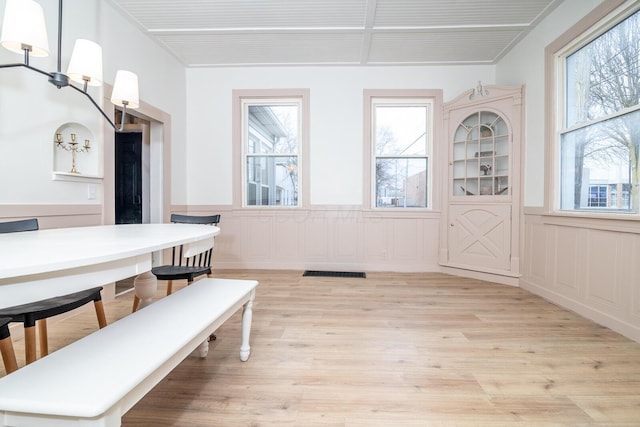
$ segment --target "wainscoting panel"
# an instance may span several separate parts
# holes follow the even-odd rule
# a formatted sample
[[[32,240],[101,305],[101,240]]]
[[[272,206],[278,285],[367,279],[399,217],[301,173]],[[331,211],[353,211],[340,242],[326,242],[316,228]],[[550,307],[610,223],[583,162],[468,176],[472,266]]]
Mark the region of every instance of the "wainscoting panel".
[[[640,324],[640,262],[636,261],[629,265],[630,275],[630,281],[636,284],[631,287],[630,303],[631,301],[631,323]],[[630,252],[632,260],[640,260],[640,239],[637,239],[632,242]]]
[[[278,258],[291,260],[296,258],[303,248],[300,238],[300,222],[295,221],[295,217],[289,215],[285,215],[281,218],[277,219],[274,226],[275,230],[274,237],[275,235],[276,254]]]
[[[298,255],[305,255],[308,259],[316,262],[320,262],[329,258],[330,230],[328,224],[329,218],[318,215],[309,215],[304,222],[304,233],[298,237],[304,244],[305,251]],[[274,263],[279,261],[277,259],[273,259]]]
[[[274,218],[262,216],[255,217],[253,221],[246,221],[243,227],[243,251],[247,256],[257,260],[268,261],[276,251],[274,249],[276,246],[274,230]],[[266,242],[266,244],[256,244],[256,242]]]
[[[392,242],[395,249],[394,257],[398,262],[415,263],[419,263],[423,255],[424,232],[422,230],[422,222],[416,219],[401,219],[394,221],[393,225]]]
[[[388,263],[390,258],[388,251],[390,246],[388,243],[389,237],[393,233],[387,233],[385,226],[386,222],[376,217],[363,217],[364,222],[362,226],[363,232],[362,238],[364,247],[363,251],[364,259],[371,263],[382,264]]]
[[[219,225],[221,232],[215,239],[214,259],[219,260],[224,260],[231,263],[238,262],[242,258],[243,240],[244,238],[243,233],[238,232],[231,234],[228,230],[242,230],[242,222],[241,218],[231,216],[216,210],[209,212],[180,212],[185,214],[189,213],[199,215],[205,215],[217,213],[221,213],[221,222]]]
[[[579,268],[579,259],[584,259],[584,254],[581,253],[581,246],[579,240],[580,229],[574,228],[553,227],[556,242],[555,249],[557,254],[554,260],[556,273],[555,282],[560,289],[560,292],[566,295],[570,295],[577,297],[579,293],[579,288],[578,283],[580,279]]]
[[[525,234],[524,275],[520,281],[521,287],[606,326],[632,339],[640,342],[640,244],[640,228],[637,221],[549,216],[528,213],[525,217]],[[545,273],[544,254],[551,254],[547,264],[550,274]]]
[[[549,253],[550,252],[546,246],[548,238],[546,234],[550,232],[549,228],[538,222],[531,221],[525,224],[526,229],[525,250],[525,255],[526,261],[524,264],[525,277],[530,277],[538,283],[549,283],[549,262],[552,257]]]
[[[616,290],[621,286],[620,281],[622,266],[617,262],[620,258],[620,247],[624,239],[624,235],[605,231],[589,230],[585,232],[588,236],[587,243],[587,259],[592,261],[585,266],[586,270],[586,292],[587,300],[598,306],[602,304],[614,308],[622,302],[616,296]]]
[[[355,208],[347,210],[343,207],[291,211],[262,209],[258,211],[223,209],[219,207],[200,207],[189,211],[193,214],[221,213],[221,233],[216,239],[214,262],[216,268],[231,268],[323,270],[346,271],[350,270],[369,271],[425,272],[440,271],[437,258],[439,223],[439,213],[415,213],[395,215],[375,214]]]
[[[0,221],[7,221],[33,218],[37,218],[41,229],[70,227],[98,225],[102,224],[102,204],[68,204],[66,205],[0,205]]]
[[[358,261],[360,251],[358,250],[361,243],[359,235],[361,231],[360,227],[354,225],[355,220],[357,225],[357,219],[339,216],[334,221],[334,227],[333,234],[336,259],[342,262],[357,263]]]

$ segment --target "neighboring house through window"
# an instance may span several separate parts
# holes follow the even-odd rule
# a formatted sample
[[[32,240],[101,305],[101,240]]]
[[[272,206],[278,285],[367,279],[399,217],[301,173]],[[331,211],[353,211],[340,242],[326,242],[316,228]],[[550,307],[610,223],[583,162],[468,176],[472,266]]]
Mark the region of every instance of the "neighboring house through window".
[[[607,190],[608,185],[590,185],[589,190],[588,207],[608,207],[607,201],[608,197]]]
[[[234,147],[241,174],[241,189],[233,196],[242,199],[241,207],[298,207],[302,205],[301,193],[302,173],[304,167],[302,154],[306,149],[307,139],[305,125],[308,121],[308,93],[304,91],[295,91],[285,90],[279,91],[234,91]]]

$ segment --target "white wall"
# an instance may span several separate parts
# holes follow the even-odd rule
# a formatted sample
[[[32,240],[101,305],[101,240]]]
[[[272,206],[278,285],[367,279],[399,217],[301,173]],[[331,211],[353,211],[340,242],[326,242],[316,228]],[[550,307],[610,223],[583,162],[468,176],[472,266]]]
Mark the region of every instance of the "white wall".
[[[188,126],[187,187],[189,205],[232,205],[231,92],[237,89],[310,88],[310,157],[310,202],[314,205],[358,205],[362,204],[363,100],[363,89],[409,88],[416,89],[443,89],[445,102],[463,92],[476,86],[479,79],[486,84],[493,84],[495,66],[440,66],[436,67],[295,67],[192,69],[187,70],[187,100]]]
[[[98,116],[91,111],[92,107],[82,95],[69,89],[58,90],[48,82],[46,76],[21,68],[0,70],[0,154],[0,203],[101,203],[101,193],[99,188],[95,200],[88,200],[86,185],[66,182],[52,181],[53,156],[54,147],[53,140],[55,131],[62,124],[68,122],[82,123],[91,130],[94,136],[92,143],[97,150],[87,156],[99,156],[98,150],[101,146]],[[70,1],[67,6],[85,19],[73,19],[67,12],[64,17],[69,21],[63,36],[63,73],[68,62],[75,39],[81,36],[93,40],[97,39],[95,2]],[[41,2],[45,10],[49,42],[50,56],[45,58],[31,58],[31,65],[47,71],[54,71],[56,67],[57,37],[57,2]],[[23,61],[23,57],[0,47],[0,63],[19,63]],[[84,154],[78,156],[79,168],[85,167]],[[5,0],[0,2],[0,13],[4,12]],[[100,92],[91,91],[97,98]]]
[[[101,116],[86,97],[69,88],[57,89],[48,82],[46,76],[21,68],[0,70],[0,178],[0,217],[3,216],[3,205],[26,204],[102,204],[102,185],[98,182],[95,200],[88,199],[88,184],[52,180],[54,131],[63,123],[78,122],[87,127],[94,136],[92,153],[78,155],[79,170],[88,164],[88,156],[101,156],[101,147],[114,141],[103,141]],[[140,80],[140,95],[142,100],[172,115],[172,138],[178,147],[174,152],[175,169],[180,171],[172,185],[176,204],[184,202],[185,177],[184,173],[185,109],[185,87],[184,66],[144,35],[130,22],[119,14],[109,2],[97,0],[68,0],[64,2],[63,19],[62,72],[66,70],[75,39],[85,38],[98,42],[103,48],[103,70],[105,82],[113,84],[116,69],[124,68],[137,73]],[[56,70],[58,1],[39,1],[44,8],[49,40],[50,57],[32,58],[30,64],[49,72]],[[0,63],[18,63],[23,61],[23,57],[0,47]],[[102,103],[102,88],[90,88],[89,91],[98,103]],[[0,13],[4,12],[5,0],[0,0]],[[108,102],[105,111],[114,107]]]
[[[544,130],[545,118],[544,103],[545,81],[544,58],[545,47],[602,2],[601,0],[565,0],[499,62],[496,68],[496,83],[502,85],[526,85],[526,103],[525,107],[526,119],[525,127],[526,131],[525,140],[524,202],[524,206],[542,206],[544,194]]]

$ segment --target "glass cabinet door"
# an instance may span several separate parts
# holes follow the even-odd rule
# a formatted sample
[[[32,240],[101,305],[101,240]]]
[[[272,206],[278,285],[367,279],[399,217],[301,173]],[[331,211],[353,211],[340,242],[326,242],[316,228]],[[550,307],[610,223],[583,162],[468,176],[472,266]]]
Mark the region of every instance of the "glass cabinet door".
[[[458,127],[454,135],[452,163],[453,196],[484,196],[509,195],[509,141],[508,128],[504,120],[495,113],[487,111],[481,111],[468,116]]]

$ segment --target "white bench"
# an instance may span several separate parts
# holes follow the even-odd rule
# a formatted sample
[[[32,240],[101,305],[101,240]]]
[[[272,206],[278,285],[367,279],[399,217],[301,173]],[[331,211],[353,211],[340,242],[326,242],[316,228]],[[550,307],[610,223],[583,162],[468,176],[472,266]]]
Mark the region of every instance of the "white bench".
[[[183,289],[117,321],[102,329],[0,379],[0,426],[22,427],[120,426],[122,416],[195,349],[200,347],[200,356],[206,356],[208,349],[208,337],[239,309],[243,308],[240,360],[246,361],[250,354],[249,339],[252,315],[252,306],[258,282],[250,280],[216,279],[204,278]]]

